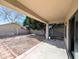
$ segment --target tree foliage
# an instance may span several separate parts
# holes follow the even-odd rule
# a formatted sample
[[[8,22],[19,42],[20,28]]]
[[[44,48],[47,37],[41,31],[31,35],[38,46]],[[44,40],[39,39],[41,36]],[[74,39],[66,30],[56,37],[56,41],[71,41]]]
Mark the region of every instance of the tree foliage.
[[[35,20],[36,19],[31,18],[27,16],[26,17],[26,18],[23,24],[23,27],[24,25],[27,29],[40,30],[45,28],[45,24]]]

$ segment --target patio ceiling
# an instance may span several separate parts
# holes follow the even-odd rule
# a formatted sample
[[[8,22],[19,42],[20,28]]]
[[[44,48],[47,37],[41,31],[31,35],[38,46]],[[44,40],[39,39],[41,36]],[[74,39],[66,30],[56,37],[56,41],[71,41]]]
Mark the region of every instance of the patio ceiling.
[[[1,4],[9,7],[15,9],[20,12],[35,19],[41,22],[46,23],[62,23],[66,20],[69,20],[76,11],[77,9],[77,1],[79,0],[0,0],[0,2]]]

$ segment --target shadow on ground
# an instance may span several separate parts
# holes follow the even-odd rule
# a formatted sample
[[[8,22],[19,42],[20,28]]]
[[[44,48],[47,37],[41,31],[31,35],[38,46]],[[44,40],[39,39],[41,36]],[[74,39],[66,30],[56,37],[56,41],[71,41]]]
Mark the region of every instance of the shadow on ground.
[[[43,36],[32,35],[28,36],[31,38],[35,38],[42,42],[44,42],[50,44],[59,48],[65,49],[65,43],[63,38],[63,40],[57,39],[53,39],[45,40],[45,37]]]

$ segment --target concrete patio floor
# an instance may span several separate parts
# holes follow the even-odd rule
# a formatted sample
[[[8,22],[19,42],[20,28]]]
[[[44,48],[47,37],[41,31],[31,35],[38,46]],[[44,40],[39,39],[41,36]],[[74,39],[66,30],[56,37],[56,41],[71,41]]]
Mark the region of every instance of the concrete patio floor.
[[[68,58],[65,47],[64,42],[65,41],[57,40],[43,40],[45,41],[41,42],[35,46],[33,47],[29,50],[24,53],[16,58],[17,59],[68,59]]]

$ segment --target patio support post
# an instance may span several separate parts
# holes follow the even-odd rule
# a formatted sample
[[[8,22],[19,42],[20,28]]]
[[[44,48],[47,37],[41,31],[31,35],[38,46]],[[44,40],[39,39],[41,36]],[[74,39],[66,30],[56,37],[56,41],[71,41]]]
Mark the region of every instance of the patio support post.
[[[67,44],[67,51],[69,49],[68,44],[69,46],[69,21],[67,21],[67,27],[66,32],[67,40],[66,38],[67,42],[66,40]]]
[[[46,24],[46,39],[49,39],[49,24]]]
[[[69,22],[68,19],[64,25],[65,25],[65,33],[64,38],[67,50],[68,50],[69,40]]]

